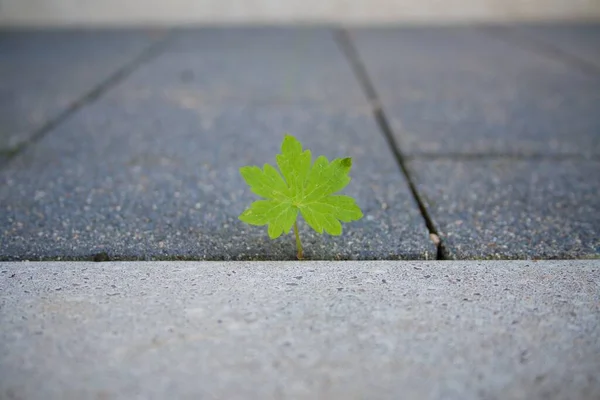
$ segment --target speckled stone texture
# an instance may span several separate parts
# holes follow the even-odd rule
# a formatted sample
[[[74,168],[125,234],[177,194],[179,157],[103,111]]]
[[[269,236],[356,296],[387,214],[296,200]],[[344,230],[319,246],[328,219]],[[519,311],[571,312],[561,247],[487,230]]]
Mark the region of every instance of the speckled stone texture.
[[[577,58],[593,65],[600,70],[600,24],[575,24],[563,24],[520,26],[516,29],[519,33],[524,34],[561,51],[570,56]]]
[[[383,104],[383,108],[404,153],[410,155],[484,155],[511,154],[543,156],[550,155],[579,155],[591,157],[600,155],[600,117],[597,111],[600,104],[600,74],[593,76],[564,60],[512,43],[484,29],[456,27],[423,29],[417,28],[377,29],[353,30],[351,35]]]
[[[309,259],[432,259],[438,255],[421,215],[356,77],[329,28],[210,28],[174,30],[163,50],[139,65],[123,80],[72,115],[0,170],[0,260],[38,259],[143,259],[282,260],[295,258],[295,245],[291,234],[271,242],[265,228],[249,227],[236,218],[255,198],[242,181],[237,168],[250,164],[273,163],[284,133],[292,133],[317,155],[354,158],[353,180],[345,192],[357,198],[366,215],[362,221],[346,224],[343,237],[318,236],[301,223],[301,232]],[[475,28],[466,27],[354,29],[349,34],[377,92],[414,183],[443,241],[445,256],[452,258],[600,258],[598,211],[600,143],[600,75],[593,72],[595,25],[582,26]],[[81,32],[3,33],[0,38],[2,104],[2,132],[31,132],[29,123],[19,105],[56,104],[64,108],[61,98],[75,99],[143,51],[164,38],[165,32]],[[548,51],[544,37],[560,37],[554,45],[564,53]],[[504,33],[510,31],[533,40],[520,44]],[[585,69],[577,62],[590,52]]]
[[[366,216],[360,221],[345,225],[342,237],[319,236],[300,223],[306,256],[311,259],[434,259],[437,252],[406,183],[382,135],[375,124],[365,98],[346,61],[327,30],[273,29],[179,31],[165,52],[149,62],[93,104],[86,107],[17,158],[0,175],[0,254],[3,259],[89,259],[105,251],[111,259],[294,259],[296,252],[292,234],[270,241],[264,227],[250,227],[236,219],[255,198],[238,174],[239,166],[274,162],[285,131],[293,134],[316,155],[353,157],[352,182],[344,192],[356,198]]]
[[[455,28],[429,29],[408,28],[396,29],[356,29],[351,36],[381,101],[383,109],[411,172],[411,176],[442,240],[446,257],[464,259],[497,258],[600,258],[600,133],[600,75],[583,69],[577,60],[550,51],[535,41],[519,43],[517,38],[529,36],[513,28]],[[548,27],[544,32],[562,37],[559,47],[573,42],[573,48],[580,52],[596,53],[591,38],[597,30],[594,26],[585,26],[572,30]]]
[[[452,160],[419,160],[410,162],[410,168],[444,243],[447,257],[462,259],[500,258],[506,259],[557,258],[600,258],[600,161],[546,160],[516,160],[507,158],[487,161],[477,160],[456,161]]]
[[[163,37],[164,31],[90,31],[86,30],[36,31],[0,30],[0,157],[10,152],[17,146],[26,141],[40,128],[66,110],[83,96],[133,60],[151,45]]]
[[[174,101],[194,106],[222,104],[226,109],[232,101],[256,105],[308,104],[326,107],[365,106],[365,97],[353,74],[350,66],[334,40],[331,29],[281,28],[207,28],[176,31],[174,39],[162,54],[140,68],[126,83],[126,92],[131,96],[149,96],[159,93]]]
[[[592,400],[600,398],[600,302],[600,261],[547,262],[340,262],[234,263],[2,263],[0,272],[0,398],[37,400],[207,398],[230,399],[419,399],[470,400],[481,399],[564,400]]]

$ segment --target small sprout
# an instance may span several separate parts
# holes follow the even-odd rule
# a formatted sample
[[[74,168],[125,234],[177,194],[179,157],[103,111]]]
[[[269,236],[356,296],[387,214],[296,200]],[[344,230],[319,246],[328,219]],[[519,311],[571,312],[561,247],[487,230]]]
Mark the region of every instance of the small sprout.
[[[342,235],[342,222],[349,222],[359,220],[363,214],[353,198],[345,195],[333,195],[348,185],[351,179],[348,175],[352,166],[352,158],[337,158],[330,162],[325,156],[319,156],[311,166],[312,156],[310,150],[303,150],[300,142],[291,135],[285,135],[280,152],[275,158],[281,174],[271,165],[265,164],[262,169],[257,166],[247,166],[240,168],[240,173],[253,192],[264,199],[255,201],[239,216],[240,220],[251,225],[261,226],[268,225],[268,235],[272,240],[284,233],[288,233],[293,225],[296,240],[298,260],[303,258],[303,250],[298,232],[297,217],[299,212],[311,228],[321,234],[325,232],[335,236]]]

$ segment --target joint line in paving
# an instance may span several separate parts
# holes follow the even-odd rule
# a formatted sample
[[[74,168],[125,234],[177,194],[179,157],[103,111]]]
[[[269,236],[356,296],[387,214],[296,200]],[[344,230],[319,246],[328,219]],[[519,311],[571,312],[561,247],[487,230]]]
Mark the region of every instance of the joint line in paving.
[[[478,27],[479,31],[491,37],[501,40],[510,45],[517,46],[525,50],[531,51],[539,55],[561,61],[565,64],[575,67],[586,74],[597,78],[600,73],[600,66],[569,53],[541,39],[535,38],[524,32],[519,32],[506,28],[492,30],[485,27]]]
[[[355,75],[367,97],[375,119],[387,142],[401,171],[407,182],[413,198],[418,206],[432,240],[437,248],[437,259],[440,260],[446,259],[446,251],[434,223],[416,186],[412,178],[404,157],[397,142],[394,137],[392,129],[384,112],[376,90],[369,77],[365,66],[346,29],[341,28],[334,30],[334,37],[342,52],[346,57]]]
[[[496,153],[492,152],[484,153],[446,153],[442,154],[438,153],[420,152],[404,156],[405,161],[420,160],[443,161],[482,161],[499,160],[522,161],[596,161],[600,161],[600,155],[596,154],[545,154],[535,153],[531,154],[523,153]]]
[[[18,144],[14,147],[2,153],[5,158],[0,158],[0,168],[4,167],[11,160],[26,149],[30,145],[35,143],[47,135],[47,134],[67,120],[80,109],[91,103],[103,94],[121,82],[133,73],[137,68],[158,55],[163,51],[173,34],[167,31],[162,38],[152,43],[138,54],[136,57],[118,69],[111,75],[77,100],[72,103],[55,117],[50,119],[39,128],[26,140]]]

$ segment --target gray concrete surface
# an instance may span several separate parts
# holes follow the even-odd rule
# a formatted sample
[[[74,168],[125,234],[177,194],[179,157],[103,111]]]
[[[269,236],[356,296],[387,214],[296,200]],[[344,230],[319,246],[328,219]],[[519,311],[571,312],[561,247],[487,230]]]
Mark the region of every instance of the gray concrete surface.
[[[511,154],[543,156],[554,155],[600,156],[600,119],[595,111],[600,103],[600,69],[593,75],[582,72],[578,67],[559,57],[553,56],[523,40],[502,34],[494,34],[494,30],[463,27],[424,29],[414,28],[352,30],[352,36],[371,80],[380,97],[385,113],[405,155],[466,155]],[[594,53],[597,49],[589,45],[587,53]],[[576,49],[578,41],[576,35],[572,40]]]
[[[0,263],[0,397],[10,399],[197,399],[394,399],[551,399],[592,400],[600,397],[600,261],[493,262],[364,262],[60,263]]]
[[[233,102],[257,105],[316,104],[326,109],[346,109],[350,106],[366,108],[365,97],[354,77],[350,66],[334,40],[330,28],[298,28],[249,27],[245,28],[222,28],[178,29],[166,49],[152,60],[140,67],[122,86],[118,92],[119,97],[163,95],[173,102],[185,105],[189,108],[216,105],[226,108]]]
[[[464,259],[499,258],[595,258],[600,256],[599,210],[594,199],[600,197],[600,182],[596,177],[600,167],[600,119],[595,111],[600,104],[600,70],[588,63],[583,67],[579,54],[596,57],[597,47],[592,43],[598,27],[585,25],[570,30],[560,25],[555,27],[489,28],[447,27],[426,30],[411,28],[383,29],[354,29],[351,36],[370,81],[377,92],[382,108],[420,195],[444,244],[446,257]],[[561,38],[555,45],[566,52],[548,50],[547,45],[555,36]]]
[[[329,31],[265,29],[235,30],[211,29],[198,32],[181,32],[162,55],[145,64],[121,84],[79,112],[15,159],[0,175],[1,225],[0,259],[89,259],[104,251],[113,259],[293,259],[297,256],[292,234],[270,241],[264,227],[248,227],[236,217],[256,199],[237,172],[241,166],[274,163],[285,132],[293,133],[316,156],[353,157],[352,182],[344,192],[356,198],[365,216],[361,221],[345,225],[343,237],[320,236],[301,223],[301,232],[308,259],[435,259],[437,252],[405,180],[372,117],[366,99]]]
[[[526,160],[507,157],[487,160],[478,159],[464,160],[413,160],[409,164],[416,181],[433,219],[436,223],[448,257],[462,259],[523,259],[540,258],[544,259],[587,258],[600,258],[600,201],[600,160],[591,161],[575,160]]]
[[[600,157],[600,71],[594,66],[596,25],[544,27],[539,35],[557,35],[556,51],[548,50],[549,39],[539,39],[531,26],[352,29],[349,41],[330,28],[213,28],[172,30],[166,42],[116,80],[103,80],[95,65],[108,74],[117,59],[124,60],[157,39],[141,32],[0,32],[0,73],[1,130],[7,138],[36,129],[30,118],[41,107],[25,99],[33,98],[49,107],[40,124],[61,112],[63,93],[70,92],[81,106],[22,148],[4,153],[10,160],[0,165],[0,260],[87,260],[108,257],[114,260],[268,260],[294,259],[296,251],[291,235],[270,242],[264,228],[245,226],[236,217],[255,199],[238,174],[239,166],[272,162],[285,132],[293,133],[316,154],[354,157],[353,180],[345,192],[355,197],[365,213],[364,220],[346,225],[343,237],[319,237],[300,224],[309,259],[432,259],[440,256],[429,231],[438,230],[449,258],[600,258],[598,161]],[[360,60],[366,67],[366,76],[380,96],[370,103],[355,67]],[[102,81],[90,89],[98,96],[86,97],[81,88],[94,85],[94,79],[78,79],[82,70]],[[389,142],[382,119],[388,121],[397,146]],[[380,103],[383,110],[377,121],[372,108]],[[352,46],[356,48],[361,60],[353,59]]]
[[[0,31],[0,156],[5,152],[10,152],[29,139],[46,124],[55,119],[83,97],[118,71],[126,66],[164,35],[159,31],[122,31],[102,32],[85,30],[73,31],[17,31]]]
[[[526,37],[531,37],[537,41],[545,43],[550,48],[547,50],[557,49],[569,56],[582,60],[587,63],[593,64],[596,68],[600,68],[600,26],[591,23],[585,24],[564,23],[557,25],[535,25],[518,27],[518,30]]]

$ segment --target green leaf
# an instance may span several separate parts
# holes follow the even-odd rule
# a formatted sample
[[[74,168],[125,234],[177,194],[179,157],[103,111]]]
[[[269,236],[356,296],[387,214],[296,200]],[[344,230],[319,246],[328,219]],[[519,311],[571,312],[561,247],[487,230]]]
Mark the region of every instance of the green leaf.
[[[342,235],[342,222],[349,222],[361,219],[363,214],[353,198],[343,195],[333,195],[348,185],[351,179],[348,175],[352,166],[352,158],[339,158],[329,162],[325,156],[319,156],[311,167],[312,156],[310,150],[303,150],[301,143],[291,135],[285,135],[280,152],[275,158],[281,174],[271,165],[265,164],[262,169],[256,166],[248,166],[240,168],[240,173],[253,192],[264,199],[253,202],[239,217],[240,221],[259,226],[268,225],[268,236],[273,239],[290,231],[296,220],[299,211],[310,227],[319,233],[325,232],[334,235]]]

